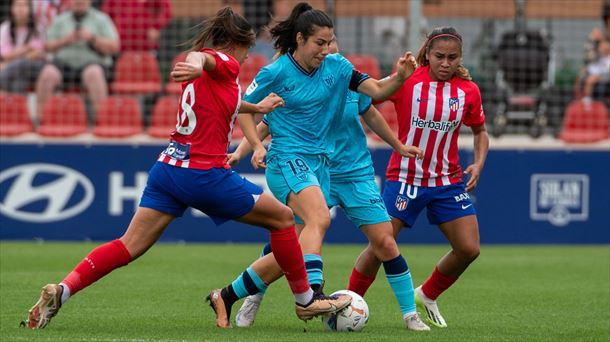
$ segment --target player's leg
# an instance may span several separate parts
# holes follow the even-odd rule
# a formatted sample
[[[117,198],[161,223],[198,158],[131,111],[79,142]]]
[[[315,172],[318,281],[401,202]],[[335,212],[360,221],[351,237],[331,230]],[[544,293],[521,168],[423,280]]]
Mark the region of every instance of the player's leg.
[[[238,327],[247,328],[253,325],[257,314],[259,310],[266,291],[267,286],[265,286],[256,293],[247,295],[242,304],[235,317],[235,322]],[[268,285],[275,280],[273,278],[274,274],[267,274],[271,268],[260,264],[258,265],[252,265],[252,266],[260,269],[261,278],[268,279],[272,279],[272,281],[267,281],[265,284]],[[264,257],[272,252],[270,243],[266,243],[261,251],[260,258]],[[295,218],[295,220],[302,223],[296,224],[297,234],[299,235],[303,228],[302,222],[299,218]],[[281,277],[284,274],[280,272],[279,274],[276,273],[277,278]],[[231,285],[236,285],[235,283]],[[276,271],[277,267],[275,267]]]
[[[117,268],[124,266],[145,252],[158,238],[174,216],[147,208],[138,208],[132,220],[126,233],[121,238],[102,245],[94,249],[58,284],[48,284],[43,287],[39,300],[29,311],[27,323],[28,327],[33,329],[44,328],[57,313],[60,307],[73,295],[97,281]]]
[[[417,315],[413,292],[413,284],[410,271],[405,259],[401,254],[393,234],[393,228],[388,214],[374,179],[364,179],[350,182],[335,182],[332,186],[332,192],[338,192],[337,196],[340,200],[341,205],[352,222],[366,235],[370,246],[376,258],[382,262],[388,282],[397,300],[404,321],[409,330],[424,331],[430,328],[422,322]]]
[[[392,233],[395,239],[405,225],[408,227],[412,226],[420,212],[425,206],[427,198],[424,194],[418,193],[418,187],[395,181],[386,181],[382,197],[386,209],[391,219],[392,229]],[[378,270],[382,263],[376,256],[370,243],[358,257],[349,279],[348,288],[349,289],[363,296],[374,281]]]
[[[454,284],[470,263],[476,259],[479,254],[480,245],[477,219],[473,204],[464,189],[463,184],[456,184],[430,190],[435,200],[431,201],[428,207],[428,217],[430,222],[438,225],[441,231],[446,237],[453,249],[442,257],[427,280],[415,290],[417,304],[424,309],[430,322],[439,327],[447,327],[446,321],[439,311],[436,300],[441,294]]]
[[[174,197],[163,191],[164,183],[171,182],[171,177],[167,174],[159,171],[163,167],[156,162],[149,174],[148,182],[141,199],[140,206],[133,217],[127,230],[121,238],[102,245],[93,250],[58,284],[49,284],[44,286],[39,300],[29,311],[27,326],[33,329],[45,327],[63,304],[73,295],[100,279],[117,268],[124,266],[141,255],[155,243],[169,223],[177,216],[181,216],[187,206],[176,202]]]
[[[271,233],[270,238],[273,254],[258,260],[247,270],[240,275],[234,283],[223,289],[213,291],[208,297],[217,314],[217,327],[230,327],[229,319],[232,304],[241,297],[258,292],[267,284],[281,276],[280,269],[284,271],[297,303],[296,312],[300,319],[310,319],[319,314],[335,311],[349,305],[350,299],[345,297],[337,298],[323,298],[315,295],[309,285],[303,257],[294,227],[294,221],[292,211],[273,197],[263,193],[256,201],[256,203],[248,207],[245,202],[240,204],[240,211],[244,208],[251,209],[246,213],[237,217],[239,221],[269,229]],[[276,261],[275,269],[264,262],[272,260]],[[241,186],[247,190],[251,183],[240,178],[241,182],[248,183]],[[247,282],[252,286],[241,286]],[[224,194],[231,193],[225,189]],[[238,202],[233,196],[233,202]],[[225,205],[222,210],[227,210]]]
[[[266,174],[267,184],[276,198],[285,203],[293,210],[294,214],[302,220],[303,228],[299,238],[303,251],[310,283],[314,290],[318,290],[323,282],[323,263],[321,253],[321,247],[324,235],[330,224],[330,215],[326,203],[329,191],[329,178],[328,161],[322,156],[302,156],[295,154],[287,154],[269,159]]]

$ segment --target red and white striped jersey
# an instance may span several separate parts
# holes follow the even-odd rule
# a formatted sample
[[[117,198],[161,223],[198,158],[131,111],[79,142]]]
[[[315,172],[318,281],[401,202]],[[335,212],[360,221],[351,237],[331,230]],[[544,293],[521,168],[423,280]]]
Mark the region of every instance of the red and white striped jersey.
[[[215,69],[208,72],[204,71],[199,78],[182,84],[182,93],[180,100],[176,128],[171,134],[169,146],[160,154],[158,161],[181,167],[198,169],[223,168],[230,168],[226,163],[230,139],[239,107],[241,103],[241,90],[237,79],[240,67],[238,61],[231,56],[212,49],[205,48],[200,51],[214,56],[216,63]]]
[[[420,160],[413,158],[406,158],[393,151],[387,169],[386,176],[388,180],[399,181],[418,186],[431,187],[448,185],[460,182],[462,178],[462,172],[458,160],[458,138],[460,127],[464,124],[468,126],[478,126],[484,124],[485,116],[482,108],[480,92],[475,83],[455,76],[448,81],[433,81],[429,75],[429,66],[417,68],[414,73],[390,99],[394,103],[398,118],[399,128],[398,138],[406,145],[416,145],[424,151],[424,158]]]

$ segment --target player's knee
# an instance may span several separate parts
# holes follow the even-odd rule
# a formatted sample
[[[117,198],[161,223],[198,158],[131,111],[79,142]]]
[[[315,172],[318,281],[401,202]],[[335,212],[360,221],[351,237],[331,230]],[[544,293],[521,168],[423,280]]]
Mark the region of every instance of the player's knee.
[[[464,246],[458,250],[458,255],[462,261],[466,263],[470,263],[474,261],[480,254],[480,247],[477,245],[473,244],[473,245]]]
[[[277,229],[281,229],[291,227],[295,225],[294,216],[293,212],[290,208],[285,206],[280,211],[278,215],[277,221],[278,221],[277,225]]]
[[[371,245],[374,249],[375,255],[381,260],[389,260],[397,257],[400,253],[397,246],[396,242],[392,236],[388,235],[380,239]]]

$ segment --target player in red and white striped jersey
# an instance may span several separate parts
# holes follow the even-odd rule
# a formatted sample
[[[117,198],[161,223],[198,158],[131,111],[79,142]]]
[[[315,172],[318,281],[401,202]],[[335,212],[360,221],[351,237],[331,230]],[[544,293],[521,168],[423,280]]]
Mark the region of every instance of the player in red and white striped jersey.
[[[478,255],[480,247],[478,225],[474,208],[468,193],[476,187],[488,150],[489,140],[484,124],[485,119],[479,90],[462,64],[462,38],[453,27],[434,28],[418,53],[417,62],[419,66],[414,73],[391,99],[396,107],[399,124],[399,138],[404,144],[417,146],[424,151],[424,159],[404,158],[394,152],[389,161],[383,196],[396,236],[404,226],[411,227],[422,210],[426,207],[429,223],[437,224],[453,248],[439,261],[432,274],[421,286],[415,289],[416,302],[425,312],[430,323],[438,327],[447,327],[437,307],[436,298],[452,285]],[[350,278],[348,289],[363,295],[372,283],[380,264],[369,245],[359,258]],[[462,170],[458,162],[458,135],[462,124],[471,127],[474,139],[474,162],[463,171],[470,176],[464,184],[462,180]]]

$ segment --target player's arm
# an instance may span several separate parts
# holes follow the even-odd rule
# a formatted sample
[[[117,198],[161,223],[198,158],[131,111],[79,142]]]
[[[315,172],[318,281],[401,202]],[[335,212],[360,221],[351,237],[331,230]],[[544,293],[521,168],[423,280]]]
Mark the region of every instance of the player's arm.
[[[362,116],[368,127],[384,141],[400,154],[405,157],[416,157],[420,159],[423,158],[423,151],[416,146],[407,146],[400,142],[383,117],[375,107],[371,105],[369,108]]]
[[[383,101],[387,99],[402,87],[403,83],[413,74],[417,64],[414,57],[412,56],[411,52],[407,52],[403,57],[399,58],[396,65],[396,73],[389,77],[379,80],[370,78],[365,80],[357,87],[357,91],[367,95],[378,101]]]
[[[477,184],[486,159],[489,147],[489,138],[484,124],[482,125],[474,126],[470,127],[473,133],[474,151],[474,162],[465,169],[464,173],[471,175],[466,185],[466,191],[471,191],[475,188]]]
[[[253,151],[251,146],[247,139],[242,139],[242,140],[234,152],[228,155],[227,163],[231,166],[238,164],[240,160]],[[260,121],[256,128],[258,136],[262,142],[269,134],[269,127],[264,121]]]
[[[196,79],[196,78],[200,77],[203,71],[213,71],[216,67],[216,60],[211,54],[193,51],[188,53],[185,62],[178,62],[174,67],[170,74],[170,75],[175,82],[184,82]]]
[[[255,169],[266,167],[265,161],[266,151],[257,133],[256,125],[254,119],[254,115],[257,113],[268,113],[272,111],[276,108],[284,105],[283,99],[274,93],[272,93],[256,104],[252,104],[242,100],[242,108],[245,104],[245,109],[251,110],[250,112],[242,113],[238,113],[238,121],[246,139],[251,146],[254,152],[251,161],[252,164]]]

